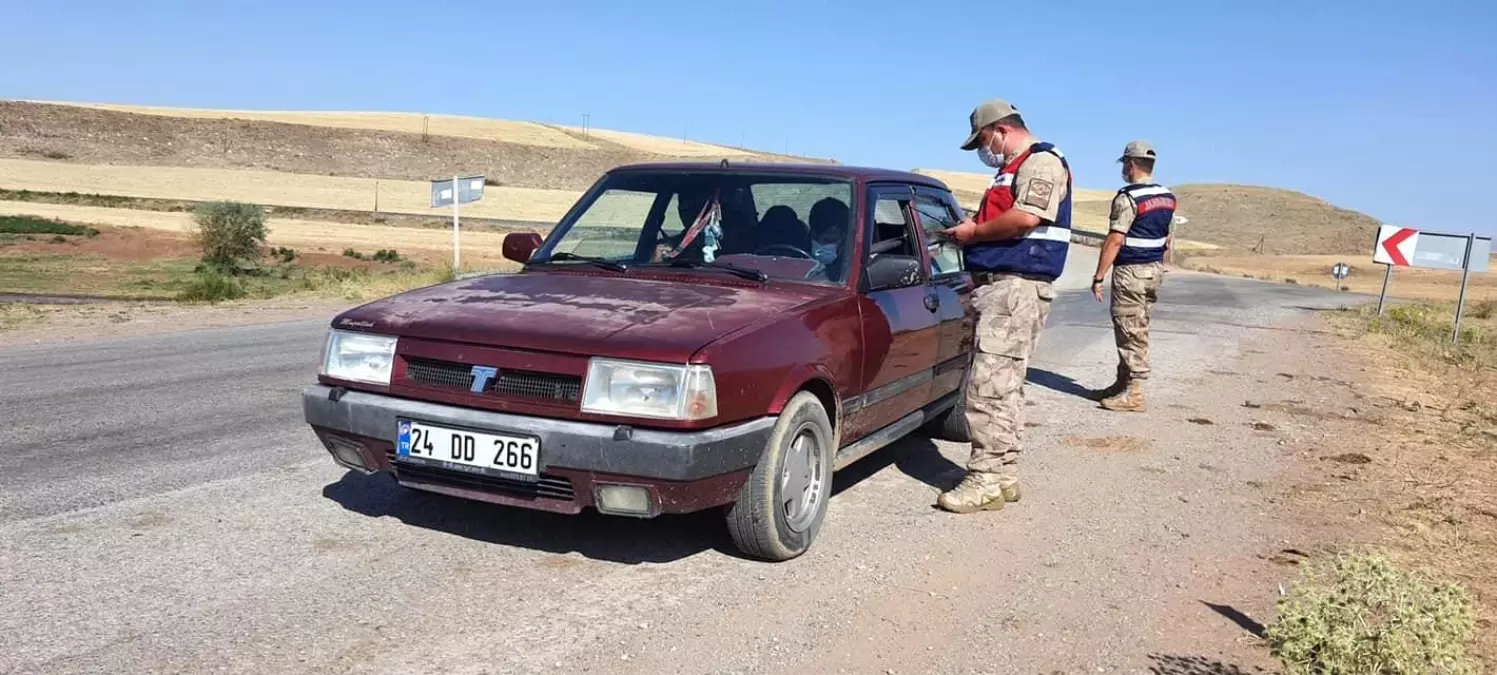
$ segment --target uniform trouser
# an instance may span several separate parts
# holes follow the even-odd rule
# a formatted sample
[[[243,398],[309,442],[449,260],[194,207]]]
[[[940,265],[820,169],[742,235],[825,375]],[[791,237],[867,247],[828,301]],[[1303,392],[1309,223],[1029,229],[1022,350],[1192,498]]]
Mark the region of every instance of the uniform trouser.
[[[990,282],[977,288],[972,294],[972,304],[976,314],[974,359],[966,385],[966,413],[972,447],[968,468],[972,472],[987,472],[1013,476],[1017,464],[1024,409],[1023,390],[1029,361],[1048,316],[1055,293],[1051,283],[1006,275],[995,275]]]
[[[1111,313],[1119,361],[1118,376],[1120,380],[1147,380],[1150,374],[1148,329],[1163,276],[1161,263],[1121,264],[1115,267],[1112,280]]]

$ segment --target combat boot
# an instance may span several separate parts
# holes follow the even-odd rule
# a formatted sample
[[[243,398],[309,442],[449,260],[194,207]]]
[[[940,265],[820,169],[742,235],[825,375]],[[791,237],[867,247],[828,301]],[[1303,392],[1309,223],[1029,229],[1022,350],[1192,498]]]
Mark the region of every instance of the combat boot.
[[[1101,407],[1108,410],[1119,411],[1144,412],[1147,408],[1142,388],[1142,382],[1138,380],[1130,380],[1125,392],[1101,400]]]
[[[1001,510],[1007,502],[1017,502],[1021,495],[1017,479],[992,473],[972,471],[968,473],[957,486],[941,494],[936,501],[940,508],[956,513],[970,513],[982,510]]]

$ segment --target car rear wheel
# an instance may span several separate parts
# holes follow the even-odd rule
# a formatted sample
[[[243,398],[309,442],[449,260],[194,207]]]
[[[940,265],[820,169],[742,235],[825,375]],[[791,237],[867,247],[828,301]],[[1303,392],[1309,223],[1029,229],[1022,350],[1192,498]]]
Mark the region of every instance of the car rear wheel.
[[[808,392],[800,392],[790,399],[782,412],[758,464],[727,513],[727,525],[736,545],[745,555],[769,561],[785,561],[803,554],[815,539],[823,523],[831,490],[835,441],[828,415],[820,400]]]

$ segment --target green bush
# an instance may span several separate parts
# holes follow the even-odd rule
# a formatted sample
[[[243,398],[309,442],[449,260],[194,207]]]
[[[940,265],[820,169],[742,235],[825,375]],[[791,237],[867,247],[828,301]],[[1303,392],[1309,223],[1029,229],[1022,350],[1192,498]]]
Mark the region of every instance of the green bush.
[[[212,271],[205,271],[200,273],[179,292],[177,300],[192,302],[198,301],[215,302],[242,298],[247,295],[247,291],[242,282],[232,277]]]
[[[297,256],[297,252],[293,249],[285,247],[278,247],[271,250],[273,257],[281,263],[288,264],[294,261]]]
[[[348,248],[343,251],[342,255],[353,259],[369,261],[369,260],[387,263],[395,263],[404,260],[397,251],[393,249],[380,249],[372,255],[366,255],[352,248]]]
[[[194,209],[193,217],[199,229],[199,242],[203,251],[203,261],[221,270],[233,270],[242,262],[258,262],[260,255],[260,247],[265,244],[268,232],[265,223],[265,210],[257,205],[232,202],[212,202],[201,204]]]
[[[1376,553],[1345,554],[1307,564],[1290,593],[1279,601],[1277,621],[1265,632],[1272,654],[1283,663],[1289,675],[1469,675],[1478,672],[1475,659],[1465,651],[1475,629],[1475,608],[1470,594],[1459,585],[1435,583],[1416,573],[1401,570],[1384,555]]]
[[[95,228],[31,216],[0,216],[0,233],[11,234],[47,234],[96,237],[100,232]]]

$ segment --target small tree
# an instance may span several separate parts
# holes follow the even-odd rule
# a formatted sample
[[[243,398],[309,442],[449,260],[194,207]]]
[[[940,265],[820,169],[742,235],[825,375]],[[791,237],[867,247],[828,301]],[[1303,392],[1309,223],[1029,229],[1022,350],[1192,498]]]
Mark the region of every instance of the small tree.
[[[242,262],[257,262],[260,258],[260,247],[266,243],[268,232],[265,223],[265,209],[259,205],[231,202],[213,202],[199,205],[194,209],[193,218],[199,229],[198,236],[203,252],[203,262],[223,270],[233,270]]]

